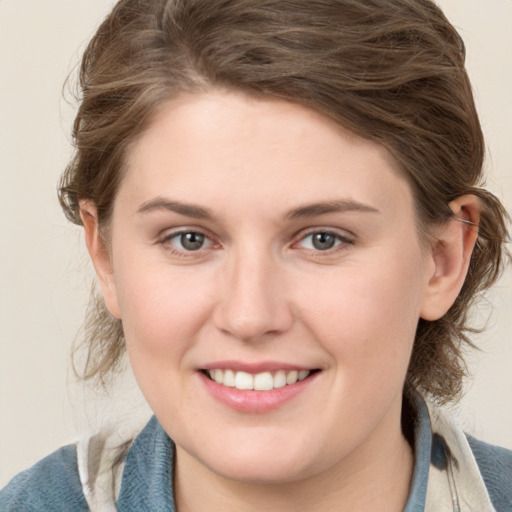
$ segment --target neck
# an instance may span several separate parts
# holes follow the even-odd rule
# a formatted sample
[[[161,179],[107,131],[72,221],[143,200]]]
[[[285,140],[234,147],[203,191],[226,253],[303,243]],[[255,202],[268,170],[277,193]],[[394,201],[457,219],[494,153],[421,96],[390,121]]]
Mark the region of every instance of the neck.
[[[398,512],[403,510],[409,493],[414,462],[412,449],[402,434],[400,426],[400,414],[395,415],[394,427],[390,433],[389,424],[382,432],[377,432],[360,447],[329,470],[292,482],[266,483],[241,482],[226,478],[212,471],[178,448],[176,453],[175,492],[178,512],[195,512],[206,510],[213,512],[251,512],[262,510],[299,511],[314,510],[318,512],[337,510],[348,510],[356,512],[368,512],[378,510],[382,512]]]

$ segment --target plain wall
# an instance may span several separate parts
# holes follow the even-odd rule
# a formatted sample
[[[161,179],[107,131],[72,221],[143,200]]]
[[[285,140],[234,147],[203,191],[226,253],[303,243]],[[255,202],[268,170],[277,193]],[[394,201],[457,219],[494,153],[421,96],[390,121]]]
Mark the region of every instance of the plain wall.
[[[70,348],[81,323],[92,277],[79,228],[67,224],[57,204],[56,183],[71,154],[69,135],[75,105],[62,100],[62,85],[69,72],[76,64],[87,40],[112,5],[113,0],[0,0],[0,341],[0,408],[1,414],[0,485],[5,484],[13,475],[63,444],[67,444],[86,432],[113,421],[140,422],[149,414],[129,376],[119,382],[111,398],[106,398],[75,382],[70,366]],[[440,4],[466,41],[468,65],[488,145],[489,185],[510,210],[512,203],[512,0],[441,0]],[[475,375],[466,395],[456,411],[465,427],[480,438],[512,448],[512,276],[510,268],[489,298],[493,305],[488,331],[474,339],[484,352],[470,356],[471,368]],[[482,306],[482,318],[492,310],[489,306]]]

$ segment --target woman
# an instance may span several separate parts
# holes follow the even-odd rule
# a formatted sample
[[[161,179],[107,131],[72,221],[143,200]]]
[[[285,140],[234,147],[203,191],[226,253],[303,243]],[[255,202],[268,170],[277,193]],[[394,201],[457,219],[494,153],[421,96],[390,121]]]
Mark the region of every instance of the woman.
[[[82,102],[73,128],[77,151],[62,180],[60,200],[68,218],[82,226],[102,293],[89,318],[89,356],[84,376],[105,379],[126,349],[136,380],[156,416],[133,441],[102,435],[61,450],[13,480],[1,496],[6,509],[118,510],[509,510],[511,506],[512,453],[466,437],[433,403],[451,401],[459,395],[465,366],[460,352],[468,341],[467,312],[476,295],[496,281],[504,261],[505,211],[497,199],[482,188],[483,141],[464,64],[463,42],[436,6],[427,0],[323,1],[155,1],[121,0],[90,42],[81,69]]]

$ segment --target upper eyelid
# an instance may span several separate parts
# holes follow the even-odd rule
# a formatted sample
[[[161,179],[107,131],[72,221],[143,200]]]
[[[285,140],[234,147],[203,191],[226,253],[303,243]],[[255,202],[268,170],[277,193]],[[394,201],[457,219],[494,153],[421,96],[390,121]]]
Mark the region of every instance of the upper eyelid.
[[[320,257],[324,257],[325,258],[346,251],[349,247],[354,245],[356,240],[355,236],[345,230],[341,230],[334,228],[330,228],[314,227],[298,233],[291,243],[290,248]],[[306,247],[300,247],[299,244],[303,243],[304,239],[316,233],[324,233],[335,237],[338,239],[339,243],[328,249],[322,250],[314,249]]]
[[[204,232],[204,230],[195,228],[194,229],[186,228],[177,228],[172,230],[164,230],[164,234],[156,239],[156,244],[176,258],[183,258],[183,261],[190,261],[192,262],[203,258],[210,253],[208,252],[216,249],[220,246],[212,237]],[[181,248],[172,242],[174,238],[187,233],[198,233],[210,242],[207,247],[202,247],[196,250],[188,250],[184,248]]]
[[[340,239],[352,241],[355,239],[355,235],[346,229],[342,229],[330,227],[322,227],[321,226],[317,227],[307,228],[296,233],[293,238],[293,244],[301,240],[310,235],[317,233],[324,233],[335,236],[339,237]]]
[[[181,234],[190,233],[196,233],[201,235],[207,238],[213,242],[215,237],[207,230],[203,228],[195,227],[180,227],[178,228],[170,228],[162,230],[158,237],[158,241],[163,241],[171,239]]]
[[[295,233],[291,238],[290,246],[296,244],[305,238],[315,233],[324,233],[335,236],[344,241],[353,242],[355,238],[354,234],[347,230],[333,227],[316,226],[302,229]],[[181,226],[176,228],[170,228],[162,231],[162,234],[158,236],[157,241],[161,243],[168,241],[181,234],[188,233],[197,233],[205,237],[214,245],[223,245],[219,240],[219,238],[213,234],[207,229],[195,226]]]
[[[167,243],[169,245],[168,250],[176,254],[180,254],[184,256],[190,256],[195,253],[197,254],[202,253],[206,250],[219,248],[220,244],[214,237],[204,230],[199,228],[177,228],[170,230],[164,230],[156,239],[156,244],[160,245],[164,248]],[[209,241],[208,247],[202,247],[194,251],[189,251],[178,247],[171,241],[176,237],[188,233],[196,233],[205,237],[205,239]]]

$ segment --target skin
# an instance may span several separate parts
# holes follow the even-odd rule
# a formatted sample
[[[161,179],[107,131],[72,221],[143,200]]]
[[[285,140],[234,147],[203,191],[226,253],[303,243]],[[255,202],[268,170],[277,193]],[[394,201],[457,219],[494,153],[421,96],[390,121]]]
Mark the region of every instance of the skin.
[[[205,94],[183,95],[164,105],[148,129],[130,150],[125,175],[115,201],[108,249],[98,235],[95,206],[85,200],[81,205],[87,244],[110,312],[123,321],[129,359],[141,390],[164,428],[176,444],[177,462],[175,482],[178,510],[365,510],[402,510],[407,499],[414,456],[400,429],[402,392],[418,318],[437,319],[450,307],[462,286],[477,229],[453,219],[438,228],[433,243],[426,243],[418,234],[411,191],[390,155],[375,143],[356,137],[322,115],[295,104],[218,91]],[[302,392],[276,409],[257,413],[237,411],[216,400],[207,390],[200,369],[213,362],[226,360],[254,363],[273,361],[320,370]],[[458,217],[478,223],[478,200],[466,195],[449,204]],[[187,251],[181,243],[181,231],[205,234],[205,243],[199,250]],[[333,234],[336,245],[326,251],[312,245],[311,232]],[[198,210],[183,209],[183,203],[208,211],[208,218],[198,218]],[[304,207],[328,203],[331,211]]]

